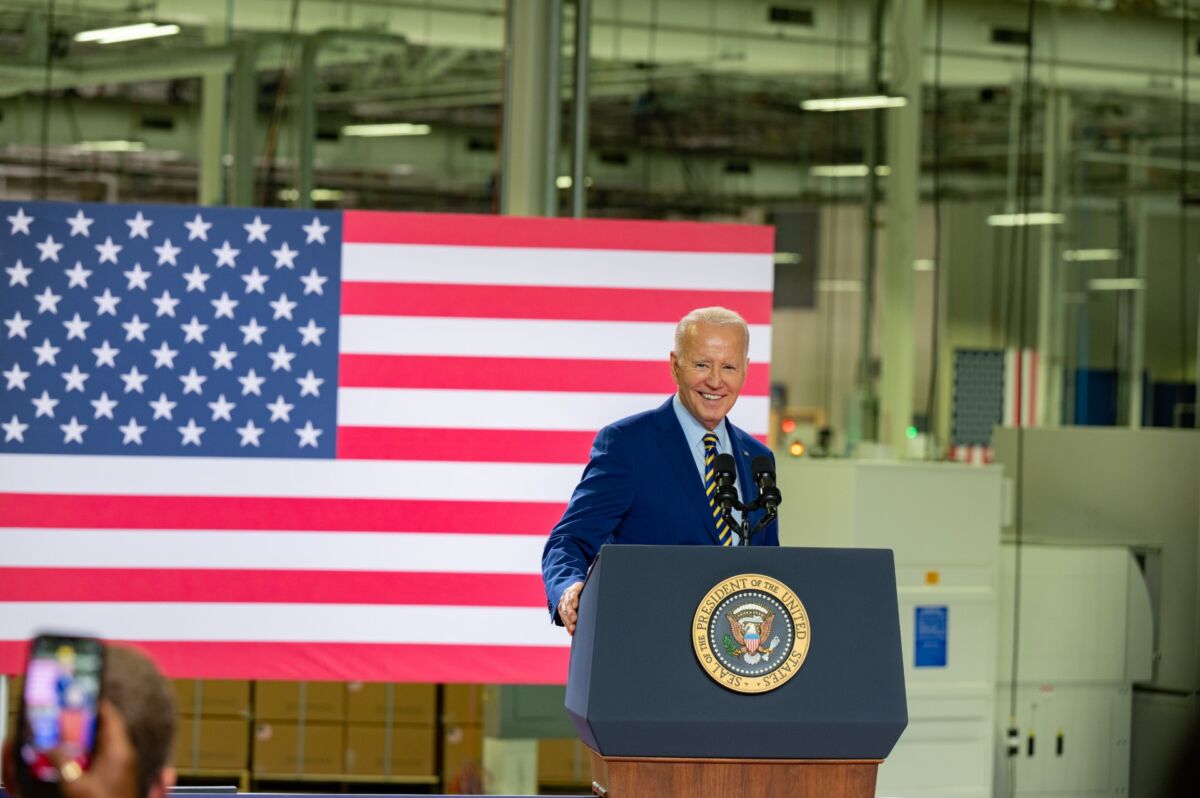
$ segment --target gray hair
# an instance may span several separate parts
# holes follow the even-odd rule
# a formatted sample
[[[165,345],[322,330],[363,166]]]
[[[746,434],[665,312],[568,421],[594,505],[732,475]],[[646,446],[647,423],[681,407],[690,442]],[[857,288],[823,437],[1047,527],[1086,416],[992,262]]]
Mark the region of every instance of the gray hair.
[[[690,327],[701,325],[724,326],[735,326],[741,329],[744,342],[744,355],[748,356],[749,342],[749,327],[744,318],[737,312],[723,307],[714,306],[693,309],[683,317],[676,326],[674,337],[674,351],[678,354],[682,354],[685,347],[685,338]]]

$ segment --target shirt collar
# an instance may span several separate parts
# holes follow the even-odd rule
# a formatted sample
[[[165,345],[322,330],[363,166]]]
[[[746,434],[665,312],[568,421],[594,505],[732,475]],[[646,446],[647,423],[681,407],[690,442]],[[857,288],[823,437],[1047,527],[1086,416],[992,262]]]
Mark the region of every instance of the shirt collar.
[[[694,450],[703,448],[702,440],[704,435],[710,431],[697,421],[683,405],[677,392],[673,397],[672,404],[676,416],[688,442],[689,448]],[[718,452],[731,452],[726,422],[723,418],[711,432],[718,436]]]

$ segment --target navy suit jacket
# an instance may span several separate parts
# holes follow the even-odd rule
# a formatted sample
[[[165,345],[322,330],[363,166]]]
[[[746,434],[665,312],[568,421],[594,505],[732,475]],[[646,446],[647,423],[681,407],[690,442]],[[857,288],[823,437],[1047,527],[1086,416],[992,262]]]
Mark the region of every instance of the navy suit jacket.
[[[542,568],[549,608],[555,623],[560,623],[556,605],[566,587],[583,579],[603,543],[638,544],[719,545],[718,534],[701,479],[670,399],[658,408],[622,419],[603,428],[596,436],[589,461],[564,514],[550,535],[543,552]],[[737,464],[737,478],[743,502],[749,504],[757,498],[758,492],[749,467],[754,456],[771,455],[770,449],[726,420],[731,449]],[[776,520],[751,538],[751,545],[778,545],[778,524]],[[751,514],[751,526],[762,517],[762,509]]]

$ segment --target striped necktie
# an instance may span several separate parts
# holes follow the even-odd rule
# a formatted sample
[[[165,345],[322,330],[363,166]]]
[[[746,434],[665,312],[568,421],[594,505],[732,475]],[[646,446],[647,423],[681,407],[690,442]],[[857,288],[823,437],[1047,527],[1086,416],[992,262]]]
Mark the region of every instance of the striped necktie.
[[[717,454],[716,450],[718,439],[715,434],[709,433],[703,436],[705,464],[704,485],[710,508],[716,523],[721,545],[729,547],[732,543],[732,534],[715,500],[715,494],[716,484],[714,462]]]

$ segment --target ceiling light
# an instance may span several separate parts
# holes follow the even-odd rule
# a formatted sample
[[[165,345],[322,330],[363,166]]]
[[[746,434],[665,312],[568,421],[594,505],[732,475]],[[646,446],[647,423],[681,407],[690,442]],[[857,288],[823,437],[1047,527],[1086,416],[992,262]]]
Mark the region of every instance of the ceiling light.
[[[161,25],[151,22],[85,31],[75,34],[74,40],[78,42],[92,42],[100,44],[107,44],[174,35],[180,32],[179,26],[173,24]]]
[[[805,100],[800,105],[803,110],[828,112],[902,107],[907,105],[907,98],[902,96],[870,95]]]
[[[79,142],[75,147],[78,151],[87,152],[106,152],[111,153],[144,152],[147,146],[143,141],[123,140],[94,140]]]
[[[1081,262],[1102,261],[1115,261],[1120,259],[1121,251],[1116,249],[1080,249],[1076,250],[1068,250],[1064,251],[1063,256],[1064,260],[1069,261]]]
[[[339,201],[343,198],[344,194],[343,190],[324,188],[313,188],[310,193],[311,201],[320,202],[334,202]]]
[[[427,124],[401,123],[382,123],[378,124],[357,124],[343,126],[341,133],[345,136],[370,137],[390,137],[428,135],[431,131],[431,127]]]
[[[1088,281],[1087,286],[1090,291],[1134,291],[1143,290],[1145,286],[1145,280],[1141,278],[1096,278]]]
[[[835,165],[818,165],[810,167],[810,175],[814,177],[866,177],[870,170],[866,164],[837,164]],[[878,165],[875,169],[876,176],[886,176],[890,174],[890,167],[883,165]]]
[[[861,282],[857,280],[835,279],[825,279],[816,281],[816,288],[818,291],[837,292],[845,292],[854,293],[861,292],[862,288]]]
[[[917,259],[913,261],[913,267],[914,271],[923,272],[927,272],[934,271],[935,267],[935,261],[931,259]]]
[[[1042,212],[1025,214],[994,214],[987,217],[987,223],[992,226],[1000,226],[1004,227],[1046,225],[1063,224],[1066,218],[1062,213]]]
[[[786,265],[799,264],[802,259],[801,255],[796,252],[774,252],[773,263],[780,265]]]

